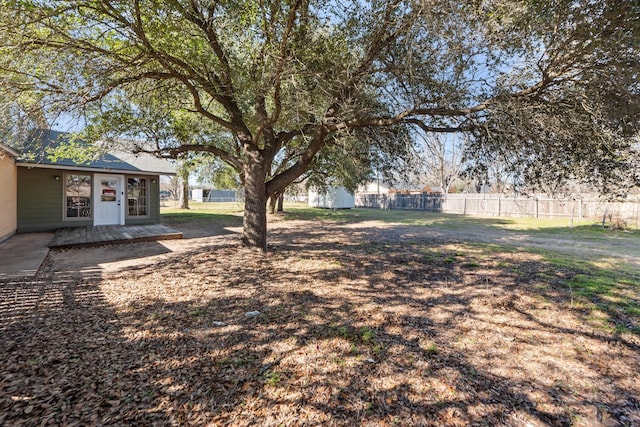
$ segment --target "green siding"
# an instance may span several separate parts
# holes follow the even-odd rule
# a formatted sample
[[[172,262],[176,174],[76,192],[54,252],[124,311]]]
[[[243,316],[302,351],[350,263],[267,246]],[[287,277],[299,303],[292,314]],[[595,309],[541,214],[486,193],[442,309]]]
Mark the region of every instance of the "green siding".
[[[18,167],[18,195],[17,200],[18,232],[27,232],[48,231],[71,226],[92,225],[92,220],[70,222],[62,220],[63,210],[63,188],[64,170],[33,168]]]
[[[17,233],[50,231],[62,228],[85,226],[93,226],[93,219],[87,220],[63,220],[63,183],[65,171],[56,169],[18,167],[17,228]],[[125,225],[138,225],[160,223],[159,175],[145,175],[149,181],[149,218],[125,218]],[[89,173],[87,172],[69,171],[73,173]],[[61,179],[56,181],[56,175]]]

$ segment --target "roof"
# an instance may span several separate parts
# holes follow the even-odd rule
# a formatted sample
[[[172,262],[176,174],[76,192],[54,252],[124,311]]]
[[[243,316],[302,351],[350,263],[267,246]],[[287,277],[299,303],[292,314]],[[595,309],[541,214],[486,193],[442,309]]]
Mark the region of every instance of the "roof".
[[[86,160],[63,158],[52,159],[50,155],[57,148],[69,144],[72,140],[72,134],[50,130],[37,130],[24,142],[18,161],[18,166],[71,169],[82,170],[96,170],[112,172],[133,173],[149,173],[171,175],[175,174],[175,167],[166,160],[160,159],[148,154],[136,155],[120,151],[104,153]],[[91,148],[90,144],[80,140],[73,140],[77,146]]]
[[[151,171],[166,175],[173,175],[176,173],[174,165],[167,160],[152,155],[147,153],[141,153],[135,154],[122,151],[118,151],[112,150],[111,154],[120,159],[140,169],[140,170]]]
[[[442,187],[436,186],[432,186],[426,185],[419,191],[426,193],[444,193],[444,189]]]
[[[19,153],[10,147],[4,144],[0,143],[0,151],[3,151],[16,158],[19,157]]]

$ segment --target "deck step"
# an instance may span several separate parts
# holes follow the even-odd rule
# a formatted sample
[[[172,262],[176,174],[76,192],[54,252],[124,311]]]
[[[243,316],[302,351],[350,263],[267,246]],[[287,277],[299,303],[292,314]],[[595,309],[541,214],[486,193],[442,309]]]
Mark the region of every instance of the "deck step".
[[[160,224],[147,225],[127,226],[118,225],[92,226],[60,229],[56,231],[54,236],[49,244],[49,248],[61,248],[99,246],[107,244],[125,243],[132,242],[165,240],[182,239],[184,234],[176,230]]]

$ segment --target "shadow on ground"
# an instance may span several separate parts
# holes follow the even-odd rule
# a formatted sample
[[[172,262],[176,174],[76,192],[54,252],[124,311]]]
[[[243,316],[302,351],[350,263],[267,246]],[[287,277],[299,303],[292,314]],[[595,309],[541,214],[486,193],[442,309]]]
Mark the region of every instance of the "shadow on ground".
[[[0,330],[3,338],[0,395],[0,424],[123,424],[166,425],[182,424],[259,425],[632,425],[640,421],[640,366],[637,335],[618,335],[590,326],[586,308],[574,309],[562,284],[571,272],[551,270],[542,260],[516,253],[485,253],[413,234],[407,242],[404,228],[367,231],[333,228],[302,231],[275,229],[271,236],[275,251],[264,254],[242,249],[229,242],[161,254],[163,258],[151,265],[129,265],[107,275],[98,271],[76,272],[61,268],[62,260],[75,252],[52,252],[40,276],[32,282],[0,282]]]
[[[183,232],[183,238],[187,239],[216,236],[232,234],[239,232],[238,228],[242,226],[242,216],[225,214],[210,213],[206,213],[195,211],[181,211],[162,215],[162,223]]]

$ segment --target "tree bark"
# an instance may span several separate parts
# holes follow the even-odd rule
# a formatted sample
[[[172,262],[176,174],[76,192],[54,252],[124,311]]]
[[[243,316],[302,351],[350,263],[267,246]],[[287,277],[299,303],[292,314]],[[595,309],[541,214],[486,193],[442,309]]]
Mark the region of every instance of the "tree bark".
[[[182,186],[180,205],[180,209],[190,209],[189,206],[189,174],[187,171],[186,173],[182,173],[180,178]]]
[[[271,195],[269,199],[269,214],[273,215],[277,212],[284,212],[283,208],[283,204],[284,194],[282,193],[277,193],[272,195]]]
[[[277,200],[275,195],[272,195],[269,199],[269,213],[270,215],[274,215],[276,211],[276,208]]]
[[[243,225],[242,242],[244,246],[266,250],[267,242],[267,198],[265,178],[266,177],[265,170],[260,158],[260,154],[256,152],[248,152],[244,167],[244,179],[245,201],[243,221]]]
[[[277,200],[277,212],[284,212],[283,205],[284,198],[284,194],[280,194]]]

